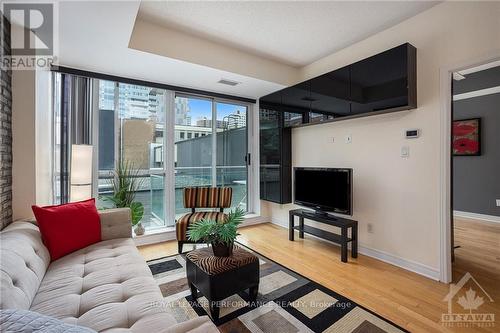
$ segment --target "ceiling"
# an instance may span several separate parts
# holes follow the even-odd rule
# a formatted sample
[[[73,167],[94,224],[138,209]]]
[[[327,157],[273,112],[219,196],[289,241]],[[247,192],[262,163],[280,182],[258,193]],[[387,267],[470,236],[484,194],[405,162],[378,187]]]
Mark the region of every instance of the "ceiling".
[[[356,42],[431,7],[436,2],[272,2],[190,2],[129,0],[125,1],[58,1],[59,35],[56,50],[56,64],[75,68],[120,76],[244,97],[257,98],[283,88],[291,82],[277,79],[279,73],[298,73],[301,66]],[[157,27],[155,38],[150,38],[150,43],[165,46],[167,51],[181,49],[180,43],[171,43],[173,36],[183,43],[189,39],[190,46],[201,49],[194,62],[187,56],[176,56],[131,46],[131,42],[140,22],[146,22],[151,32],[152,26]],[[239,82],[235,87],[217,83],[221,78]],[[209,51],[218,56],[217,66],[209,61]],[[258,75],[248,69],[261,68],[267,75]],[[253,65],[259,63],[269,65],[265,67]],[[204,49],[198,46],[207,45]]]
[[[69,67],[136,79],[185,87],[244,97],[257,98],[270,92],[282,89],[284,85],[239,74],[141,51],[128,47],[139,7],[140,1],[124,1],[62,1],[58,2],[59,22],[58,42],[56,47],[57,64]],[[232,80],[241,83],[234,87],[217,83],[222,78]]]
[[[210,40],[289,65],[300,67],[311,63],[321,58],[351,45],[407,19],[435,5],[437,1],[243,1],[141,1],[138,17],[147,21]]]

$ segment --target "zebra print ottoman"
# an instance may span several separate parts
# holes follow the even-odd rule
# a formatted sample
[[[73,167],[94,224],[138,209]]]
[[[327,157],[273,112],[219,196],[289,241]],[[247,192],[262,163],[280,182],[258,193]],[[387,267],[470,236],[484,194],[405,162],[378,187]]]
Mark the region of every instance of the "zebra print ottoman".
[[[219,308],[223,300],[230,296],[244,291],[249,288],[248,297],[248,302],[255,302],[258,293],[259,277],[259,261],[257,257],[251,253],[239,247],[234,246],[233,251],[233,255],[229,257],[214,257],[211,247],[199,249],[189,252],[186,256],[186,268],[188,284],[191,290],[193,301],[198,301],[197,289],[207,299],[212,320],[216,323],[219,318]]]

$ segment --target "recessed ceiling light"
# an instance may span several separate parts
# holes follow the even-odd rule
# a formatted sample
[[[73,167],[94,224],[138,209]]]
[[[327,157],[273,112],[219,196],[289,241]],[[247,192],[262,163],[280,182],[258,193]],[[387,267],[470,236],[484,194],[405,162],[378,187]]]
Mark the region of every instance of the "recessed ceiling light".
[[[219,80],[218,83],[232,86],[236,86],[237,85],[241,83],[239,82],[227,79],[223,79],[223,78]]]

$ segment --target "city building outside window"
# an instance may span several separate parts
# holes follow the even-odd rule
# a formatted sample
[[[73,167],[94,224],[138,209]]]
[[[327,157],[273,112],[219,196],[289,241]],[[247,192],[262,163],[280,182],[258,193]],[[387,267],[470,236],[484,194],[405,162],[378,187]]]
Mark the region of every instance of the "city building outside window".
[[[100,207],[109,207],[111,202],[104,198],[113,194],[110,179],[117,162],[121,160],[131,163],[138,172],[141,185],[136,194],[136,200],[144,204],[145,212],[142,222],[148,232],[156,229],[175,226],[175,217],[188,211],[183,206],[182,193],[186,186],[229,186],[233,188],[233,198],[232,207],[240,207],[248,211],[248,167],[246,161],[248,149],[247,106],[229,102],[220,102],[212,98],[184,96],[173,97],[175,93],[160,89],[102,80],[98,80],[99,86],[98,103],[99,107],[98,128],[98,190]],[[167,123],[167,98],[175,98],[175,117],[171,123]],[[168,169],[174,174],[174,188],[166,188],[165,176]],[[171,163],[171,167],[165,166],[164,157],[169,150],[175,159],[166,162]],[[174,142],[169,143],[165,133],[169,128],[174,130]],[[167,211],[166,207],[174,207],[174,211]],[[166,204],[173,201],[172,205]]]

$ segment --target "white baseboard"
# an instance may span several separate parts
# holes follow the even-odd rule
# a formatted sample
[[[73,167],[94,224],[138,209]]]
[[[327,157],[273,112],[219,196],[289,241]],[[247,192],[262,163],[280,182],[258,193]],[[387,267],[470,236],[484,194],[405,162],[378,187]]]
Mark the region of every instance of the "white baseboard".
[[[474,219],[483,221],[490,222],[500,223],[500,216],[496,216],[483,214],[466,212],[460,211],[455,211],[454,209],[453,214],[454,216],[463,218]]]
[[[256,215],[255,216],[247,217],[246,217],[244,222],[242,223],[240,227],[244,227],[257,224],[265,223],[269,222],[269,218],[264,217]]]
[[[136,246],[140,246],[153,244],[163,242],[174,240],[176,239],[176,234],[175,230],[170,230],[168,231],[164,231],[156,233],[145,235],[140,236],[136,236],[133,238]]]
[[[439,281],[440,275],[439,270],[433,268],[423,264],[396,256],[383,251],[378,250],[361,245],[358,245],[358,251],[359,253],[376,259],[393,265],[404,269],[424,276],[434,280]]]
[[[439,270],[417,262],[399,257],[380,250],[375,249],[365,246],[361,244],[358,244],[358,253],[393,265],[429,278],[434,280],[439,281],[440,274]],[[272,223],[288,229],[288,223],[278,219],[272,218]],[[330,243],[334,245],[339,246],[339,245],[323,239],[316,237],[312,235],[308,235],[309,237],[313,237],[326,242]]]
[[[288,229],[288,223],[276,218],[271,218],[271,221],[272,223]]]

